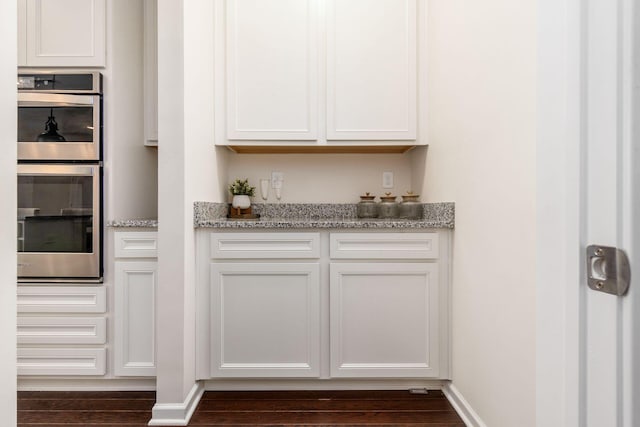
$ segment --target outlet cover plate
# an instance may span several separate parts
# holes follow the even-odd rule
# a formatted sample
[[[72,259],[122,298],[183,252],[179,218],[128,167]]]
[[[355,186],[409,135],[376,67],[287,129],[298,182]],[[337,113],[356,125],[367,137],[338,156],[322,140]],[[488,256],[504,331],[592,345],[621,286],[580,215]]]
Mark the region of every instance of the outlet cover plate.
[[[386,189],[389,189],[394,187],[394,176],[393,172],[383,172],[382,179],[382,187]]]
[[[284,173],[275,171],[271,173],[271,180],[272,188],[275,189],[282,188],[282,186],[284,179]]]

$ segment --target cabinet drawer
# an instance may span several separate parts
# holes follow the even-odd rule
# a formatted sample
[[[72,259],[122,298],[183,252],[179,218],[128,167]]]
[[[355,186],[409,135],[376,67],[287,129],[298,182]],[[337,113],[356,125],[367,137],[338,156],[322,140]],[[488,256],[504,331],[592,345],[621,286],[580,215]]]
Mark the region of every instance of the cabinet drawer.
[[[102,348],[71,348],[67,349],[55,348],[19,348],[17,351],[17,371],[18,375],[88,375],[93,376],[104,375],[106,370],[106,349]]]
[[[157,253],[158,249],[157,244],[157,232],[116,232],[114,235],[115,244],[114,253],[116,258],[157,258]]]
[[[213,259],[281,259],[285,258],[292,259],[315,259],[320,257],[319,233],[291,233],[270,232],[266,233],[212,233],[210,252]]]
[[[330,233],[330,259],[437,259],[439,255],[438,233]]]
[[[17,340],[19,344],[106,344],[106,319],[103,317],[17,317]]]
[[[106,311],[106,295],[104,286],[96,287],[81,287],[77,286],[73,287],[41,286],[34,287],[28,286],[19,286],[17,292],[17,312],[22,313],[103,313]]]

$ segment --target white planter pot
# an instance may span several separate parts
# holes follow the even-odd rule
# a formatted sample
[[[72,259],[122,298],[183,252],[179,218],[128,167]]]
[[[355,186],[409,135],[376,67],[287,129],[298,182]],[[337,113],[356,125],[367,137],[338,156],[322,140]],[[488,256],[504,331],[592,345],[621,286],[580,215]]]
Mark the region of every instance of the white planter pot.
[[[232,207],[236,208],[245,209],[250,207],[251,206],[251,202],[249,196],[245,195],[234,195],[232,201]]]

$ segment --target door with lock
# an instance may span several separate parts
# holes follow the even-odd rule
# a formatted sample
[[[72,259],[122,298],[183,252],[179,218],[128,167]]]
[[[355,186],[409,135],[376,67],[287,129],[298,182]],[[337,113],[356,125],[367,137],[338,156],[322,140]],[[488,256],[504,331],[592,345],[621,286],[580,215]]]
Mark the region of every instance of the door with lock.
[[[640,406],[637,401],[640,396],[640,315],[638,267],[640,212],[640,156],[637,149],[640,132],[640,104],[638,66],[634,64],[640,57],[636,46],[640,29],[640,19],[635,17],[633,1],[592,0],[581,4],[582,33],[581,46],[580,142],[579,155],[581,178],[579,232],[584,272],[581,276],[578,298],[579,329],[578,334],[578,425],[586,427],[630,427],[640,425]]]
[[[640,427],[640,261],[640,5],[632,0],[539,0],[538,22],[543,31],[539,32],[538,151],[538,232],[536,423],[537,427]]]

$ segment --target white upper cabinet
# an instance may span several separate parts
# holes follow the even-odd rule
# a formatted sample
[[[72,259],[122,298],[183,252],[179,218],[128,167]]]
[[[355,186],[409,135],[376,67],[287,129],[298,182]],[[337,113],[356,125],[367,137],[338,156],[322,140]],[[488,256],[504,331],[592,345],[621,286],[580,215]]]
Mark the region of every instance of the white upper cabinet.
[[[227,129],[228,139],[286,139],[315,140],[317,136],[317,103],[318,41],[316,0],[234,0],[227,3],[226,45],[227,49]]]
[[[425,65],[426,3],[422,0],[219,0],[216,10],[221,24],[216,33],[216,61],[225,63],[224,67],[217,68],[216,91],[225,101],[216,100],[217,145],[248,146],[369,146],[425,145],[424,117],[418,118],[418,112],[425,109]]]
[[[327,0],[327,140],[416,140],[417,74],[416,60],[417,52],[416,0]]]
[[[72,67],[104,67],[106,58],[106,0],[19,0],[18,6],[19,14],[19,66]]]
[[[145,133],[144,146],[158,146],[158,64],[157,55],[158,51],[157,36],[157,0],[144,0],[144,91]]]

